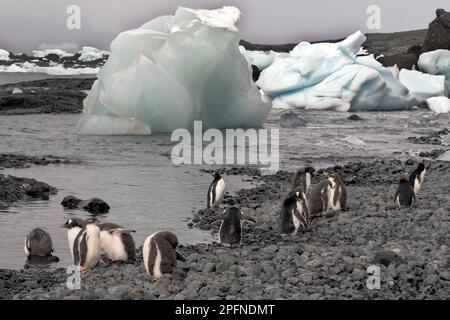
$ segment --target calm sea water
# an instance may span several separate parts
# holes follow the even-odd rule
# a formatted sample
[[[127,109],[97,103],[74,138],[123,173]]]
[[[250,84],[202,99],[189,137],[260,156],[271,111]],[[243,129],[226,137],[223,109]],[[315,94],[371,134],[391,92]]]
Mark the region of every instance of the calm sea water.
[[[150,233],[160,230],[171,230],[177,234],[181,243],[194,243],[214,240],[209,233],[187,227],[187,220],[191,218],[193,212],[206,207],[206,193],[212,177],[198,170],[209,166],[173,165],[169,155],[175,143],[170,141],[170,135],[132,136],[79,136],[75,130],[80,115],[22,115],[18,116],[0,116],[0,152],[33,155],[52,155],[82,160],[82,164],[38,166],[22,169],[3,169],[0,173],[33,178],[46,182],[58,188],[58,193],[46,201],[37,201],[21,203],[0,212],[0,231],[2,238],[0,245],[0,268],[21,268],[24,263],[23,241],[27,233],[35,227],[42,227],[52,235],[56,254],[62,260],[54,266],[66,266],[71,264],[65,229],[59,228],[64,221],[73,216],[87,217],[86,213],[75,211],[65,211],[60,204],[63,197],[70,194],[81,198],[100,197],[111,205],[111,212],[103,218],[136,230],[135,239],[139,247]],[[398,112],[358,113],[365,121],[348,121],[348,113],[324,112],[299,110],[295,113],[307,120],[307,127],[295,129],[280,129],[280,168],[293,170],[307,163],[322,167],[357,160],[371,160],[375,158],[406,158],[417,155],[420,151],[435,149],[431,146],[410,144],[405,139],[410,136],[423,135],[448,126],[449,115],[435,116],[425,110]],[[232,193],[251,186],[246,177],[225,176],[228,191]],[[266,123],[266,128],[279,128],[279,117],[283,110],[273,110]],[[16,82],[48,77],[44,75],[21,75],[10,75],[10,80]],[[4,73],[0,75],[0,82],[9,82]],[[363,145],[354,145],[355,141],[364,141]]]

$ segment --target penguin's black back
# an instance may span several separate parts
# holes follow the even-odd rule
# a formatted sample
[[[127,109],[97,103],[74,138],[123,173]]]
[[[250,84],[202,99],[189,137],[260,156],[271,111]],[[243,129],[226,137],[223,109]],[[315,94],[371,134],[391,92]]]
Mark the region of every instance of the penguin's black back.
[[[404,206],[411,207],[413,202],[413,194],[414,192],[410,184],[407,180],[402,180],[399,185],[399,202],[401,206]]]
[[[27,237],[27,246],[31,256],[50,256],[53,250],[52,241],[50,236],[47,232],[40,228],[36,228],[31,231]]]
[[[168,274],[172,273],[176,266],[176,257],[177,257],[175,249],[178,245],[178,240],[174,234],[165,230],[154,235],[151,240],[149,246],[150,246],[148,264],[149,264],[148,269],[153,276],[153,269],[156,261],[158,250],[159,250],[161,256],[160,269],[162,274]]]
[[[293,221],[292,212],[294,210],[297,208],[297,201],[294,197],[288,196],[284,201],[282,207],[280,215],[281,215],[280,227],[281,233],[291,233],[295,230],[295,226]]]
[[[228,209],[224,216],[224,218],[220,228],[220,239],[222,243],[233,244],[240,243],[241,239],[241,234],[242,230],[241,227],[240,210],[234,207]]]
[[[135,243],[133,238],[131,234],[127,232],[125,232],[120,234],[120,236],[129,260],[136,260],[136,252]],[[109,231],[120,228],[124,228],[122,226],[114,223],[109,222],[105,222],[98,225],[101,231]]]

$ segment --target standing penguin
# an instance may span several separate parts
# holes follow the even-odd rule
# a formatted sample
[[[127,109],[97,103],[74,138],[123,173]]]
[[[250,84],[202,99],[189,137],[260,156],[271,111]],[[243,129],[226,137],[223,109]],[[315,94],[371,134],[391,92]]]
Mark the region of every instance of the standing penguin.
[[[136,260],[136,254],[135,243],[130,233],[135,232],[134,230],[129,230],[125,229],[121,226],[114,223],[100,223],[98,225],[100,229],[100,235],[101,247],[108,255],[112,261],[121,261]]]
[[[219,233],[219,243],[224,244],[228,244],[231,246],[235,244],[240,244],[242,236],[242,222],[247,221],[255,223],[255,219],[252,218],[242,213],[239,208],[235,207],[231,207],[226,210],[220,215],[215,218],[215,223],[221,222]]]
[[[77,218],[72,218],[68,220],[60,227],[68,229],[67,230],[68,242],[70,251],[72,258],[73,260],[74,258],[74,245],[75,239],[79,233],[86,224],[86,223],[83,219]]]
[[[144,265],[148,275],[154,279],[159,279],[164,274],[171,274],[175,269],[177,262],[176,260],[185,261],[185,259],[176,249],[178,245],[178,239],[174,233],[167,231],[161,231],[153,234],[146,238],[143,245],[143,255]]]
[[[313,167],[304,167],[306,168],[302,168],[297,171],[292,183],[292,187],[291,190],[293,190],[298,187],[301,187],[303,191],[307,194],[310,188],[312,175],[314,174],[315,170]]]
[[[328,179],[323,180],[317,184],[313,185],[308,193],[308,205],[309,213],[311,217],[320,215],[323,217],[328,210],[329,202],[329,198],[328,198],[331,193],[331,189],[333,188],[332,182]]]
[[[214,170],[213,175],[214,179],[210,186],[208,190],[207,199],[207,208],[210,209],[217,208],[223,200],[225,191],[225,183],[223,179],[219,173],[215,171]]]
[[[60,259],[52,255],[54,250],[52,242],[51,237],[47,232],[40,228],[35,228],[26,236],[24,249],[28,259],[31,263],[34,260],[38,260],[44,262],[56,262]],[[39,259],[44,258],[46,259]]]
[[[284,198],[280,214],[281,218],[280,228],[282,233],[294,235],[297,233],[300,228],[306,228],[309,221],[309,216],[308,209],[306,205],[306,199],[303,192],[300,187],[295,190],[288,193],[286,197]]]
[[[85,221],[86,224],[76,237],[74,243],[73,251],[74,255],[74,265],[80,266],[80,271],[83,273],[87,272],[91,268],[95,267],[99,263],[100,250],[101,246],[100,245],[100,229],[97,224],[100,221],[94,218],[90,218]]]
[[[417,196],[420,191],[421,187],[421,185],[423,182],[426,174],[429,168],[429,166],[428,165],[427,169],[423,163],[419,163],[418,167],[414,170],[411,173],[409,177],[409,182],[414,191],[415,195]]]
[[[396,191],[394,198],[395,203],[400,207],[412,207],[412,205],[416,198],[415,195],[414,191],[410,183],[406,177],[402,177],[400,180],[399,185]]]
[[[340,176],[336,173],[332,173],[328,175],[328,179],[331,183],[331,188],[328,188],[328,210],[332,210],[335,213],[340,210],[345,211],[347,210],[347,191],[345,186]]]

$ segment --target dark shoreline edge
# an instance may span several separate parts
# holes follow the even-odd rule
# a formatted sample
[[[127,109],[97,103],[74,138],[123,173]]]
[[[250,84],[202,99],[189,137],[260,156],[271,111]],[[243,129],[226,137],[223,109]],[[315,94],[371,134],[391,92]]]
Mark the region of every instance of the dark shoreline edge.
[[[240,205],[245,212],[257,219],[256,225],[245,225],[242,248],[232,249],[213,244],[182,245],[178,250],[187,257],[187,262],[179,264],[174,274],[165,276],[158,282],[150,282],[145,272],[140,256],[135,264],[103,264],[82,277],[82,290],[66,290],[66,269],[60,268],[52,272],[34,267],[24,270],[0,270],[0,279],[4,280],[4,288],[0,288],[0,298],[7,299],[234,299],[450,299],[450,251],[449,244],[450,182],[447,178],[450,174],[450,163],[433,160],[417,204],[413,209],[397,209],[392,199],[399,176],[411,170],[417,163],[411,159],[405,162],[397,160],[378,160],[371,162],[356,162],[332,168],[342,176],[348,187],[350,210],[328,219],[314,219],[307,231],[293,237],[278,235],[277,226],[280,198],[287,189],[293,173],[281,172],[274,176],[255,175],[255,168],[223,168],[225,174],[246,174],[264,183],[254,188],[242,190],[236,195],[226,199],[227,204]],[[381,268],[381,290],[370,290],[366,287],[367,267],[374,264]]]

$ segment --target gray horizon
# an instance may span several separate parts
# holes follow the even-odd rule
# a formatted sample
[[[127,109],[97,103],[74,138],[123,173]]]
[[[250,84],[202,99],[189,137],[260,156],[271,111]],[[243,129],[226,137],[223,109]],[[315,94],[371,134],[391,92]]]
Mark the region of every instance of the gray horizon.
[[[39,48],[60,47],[72,52],[84,46],[90,46],[109,51],[109,45],[119,32],[138,27],[147,21],[162,15],[173,14],[178,6],[184,6],[194,8],[215,9],[227,5],[233,5],[241,9],[241,19],[238,26],[242,39],[253,43],[270,44],[296,43],[302,41],[317,41],[341,38],[359,30],[363,32],[390,32],[426,29],[435,16],[436,8],[450,9],[450,2],[446,0],[432,0],[415,3],[405,0],[392,1],[386,0],[371,1],[367,0],[352,0],[342,1],[324,0],[312,1],[278,0],[278,2],[253,0],[168,0],[164,1],[130,0],[125,4],[119,0],[52,0],[2,0],[2,10],[0,14],[0,48],[16,53],[21,52],[28,53]],[[369,5],[378,5],[381,9],[381,30],[369,30],[366,26],[367,15],[366,10]],[[81,9],[81,30],[70,30],[65,27],[68,16],[66,10],[69,5],[78,5]]]

